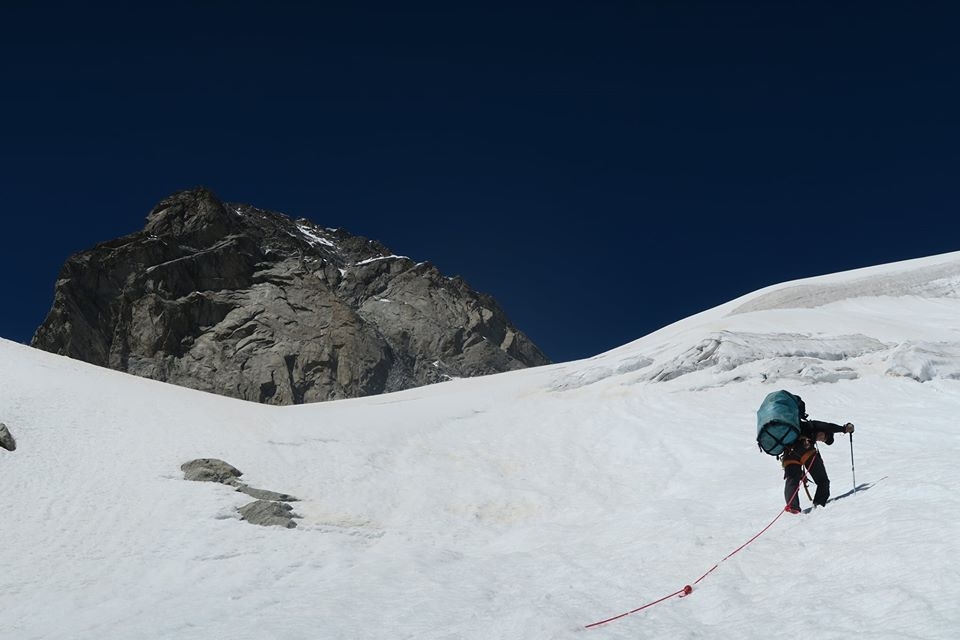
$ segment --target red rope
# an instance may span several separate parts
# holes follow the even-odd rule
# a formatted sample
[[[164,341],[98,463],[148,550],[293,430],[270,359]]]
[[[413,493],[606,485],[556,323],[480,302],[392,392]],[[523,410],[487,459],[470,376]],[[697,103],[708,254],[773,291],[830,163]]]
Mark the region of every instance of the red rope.
[[[806,465],[801,464],[803,475],[796,489],[790,499],[786,502],[785,506],[769,524],[751,538],[722,559],[696,580],[693,584],[696,585],[716,569],[724,562],[741,551],[773,526],[773,525],[785,512],[786,507],[790,505],[799,492],[800,487],[815,459],[818,454],[817,450]],[[667,600],[676,596],[684,597],[692,593],[693,589],[691,585],[685,585],[682,589],[632,610],[610,618],[586,625],[587,629],[596,627],[633,614]]]
[[[655,601],[649,603],[635,609],[607,619],[586,625],[586,628],[590,628],[602,625],[638,612],[642,610],[657,604],[675,596],[682,595],[689,592],[690,587],[686,585],[686,587]]]

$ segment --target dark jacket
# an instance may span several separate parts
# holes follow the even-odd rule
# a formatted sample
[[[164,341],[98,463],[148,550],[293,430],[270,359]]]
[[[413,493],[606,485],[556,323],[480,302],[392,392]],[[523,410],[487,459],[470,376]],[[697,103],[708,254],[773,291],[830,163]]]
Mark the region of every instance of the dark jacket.
[[[844,432],[846,428],[832,423],[814,420],[801,420],[799,438],[793,443],[784,448],[781,458],[785,466],[802,461],[805,465],[810,457],[807,452],[812,452],[818,442],[817,434],[822,432],[825,436],[824,444],[832,445],[834,441],[834,434]]]
[[[825,444],[832,445],[834,441],[834,434],[845,432],[845,427],[837,425],[832,423],[814,420],[802,420],[800,424],[801,438],[807,438],[811,440],[815,443],[817,440],[817,434],[821,432],[825,433]]]

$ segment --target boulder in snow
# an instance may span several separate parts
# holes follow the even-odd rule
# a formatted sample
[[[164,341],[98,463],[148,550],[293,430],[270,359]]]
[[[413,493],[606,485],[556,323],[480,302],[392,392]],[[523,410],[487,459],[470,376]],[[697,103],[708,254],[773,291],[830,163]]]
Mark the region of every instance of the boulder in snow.
[[[181,470],[184,472],[186,480],[196,481],[217,482],[227,484],[231,484],[243,473],[231,465],[222,460],[209,458],[191,460],[181,465]]]
[[[267,526],[281,526],[291,529],[297,525],[292,519],[292,508],[286,502],[297,501],[297,498],[287,494],[253,488],[239,481],[242,472],[223,460],[211,458],[202,458],[189,461],[180,466],[186,480],[206,482],[216,482],[227,485],[256,499],[257,500],[239,509],[242,519],[252,523]]]
[[[292,507],[286,503],[264,500],[257,500],[238,509],[242,519],[251,523],[266,526],[281,526],[287,528],[293,528],[297,526],[292,518],[296,517],[292,512]]]
[[[5,424],[0,423],[0,448],[2,448],[12,452],[16,449],[16,443],[14,438]]]

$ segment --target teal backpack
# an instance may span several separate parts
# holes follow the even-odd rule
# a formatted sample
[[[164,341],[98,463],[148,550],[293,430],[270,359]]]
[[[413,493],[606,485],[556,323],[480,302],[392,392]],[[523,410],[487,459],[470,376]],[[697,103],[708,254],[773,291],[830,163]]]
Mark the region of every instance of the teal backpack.
[[[800,422],[807,417],[803,400],[799,397],[784,390],[780,390],[767,395],[763,401],[757,413],[757,442],[760,449],[767,454],[778,456],[782,453],[785,447],[796,441],[800,434]]]

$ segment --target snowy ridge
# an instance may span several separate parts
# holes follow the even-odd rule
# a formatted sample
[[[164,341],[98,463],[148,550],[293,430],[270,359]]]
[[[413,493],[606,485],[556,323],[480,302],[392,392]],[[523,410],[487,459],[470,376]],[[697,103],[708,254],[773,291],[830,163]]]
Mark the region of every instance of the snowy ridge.
[[[691,389],[702,387],[705,381],[714,386],[756,379],[761,381],[792,380],[811,382],[833,382],[873,374],[909,377],[922,382],[938,377],[957,379],[956,354],[960,353],[960,329],[955,323],[960,314],[960,253],[956,253],[816,278],[762,290],[685,320],[618,349],[590,360],[604,363],[576,376],[580,382],[556,380],[554,389],[579,387],[586,378],[593,382],[639,368],[629,364],[643,358],[648,371],[626,382],[668,382],[702,371],[710,375],[685,377]],[[779,326],[795,326],[802,330],[792,333],[770,330]],[[871,326],[870,335],[857,331],[864,326]],[[918,332],[936,339],[917,340]]]
[[[782,286],[831,284],[822,305],[730,312],[779,289],[773,287],[699,314],[607,353],[586,360],[440,384],[372,398],[290,407],[256,405],[128,376],[0,340],[0,418],[18,438],[16,452],[0,451],[0,550],[0,636],[3,640],[101,638],[429,638],[762,638],[797,635],[825,638],[953,638],[960,625],[956,470],[960,299],[953,290],[916,275],[929,267],[960,263],[959,253]],[[865,489],[852,497],[847,436],[821,449],[837,500],[818,513],[787,518],[704,580],[691,595],[591,631],[582,626],[671,593],[701,574],[769,521],[783,505],[780,464],[756,450],[754,412],[765,393],[784,386],[802,395],[813,418],[856,423],[856,477]],[[296,495],[297,529],[261,528],[240,521],[235,510],[249,499],[221,485],[184,481],[178,465],[197,457],[220,457],[243,471],[245,481]],[[836,286],[879,273],[900,293],[836,297]],[[797,364],[822,374],[796,374]],[[816,614],[786,614],[810,606]]]
[[[845,282],[834,283],[823,282],[785,287],[763,295],[757,296],[734,310],[732,314],[771,309],[810,308],[818,307],[839,301],[854,298],[889,296],[893,297],[918,296],[933,298],[943,297],[960,298],[960,261],[951,261],[944,264],[933,264],[925,265],[892,275],[882,271]]]

